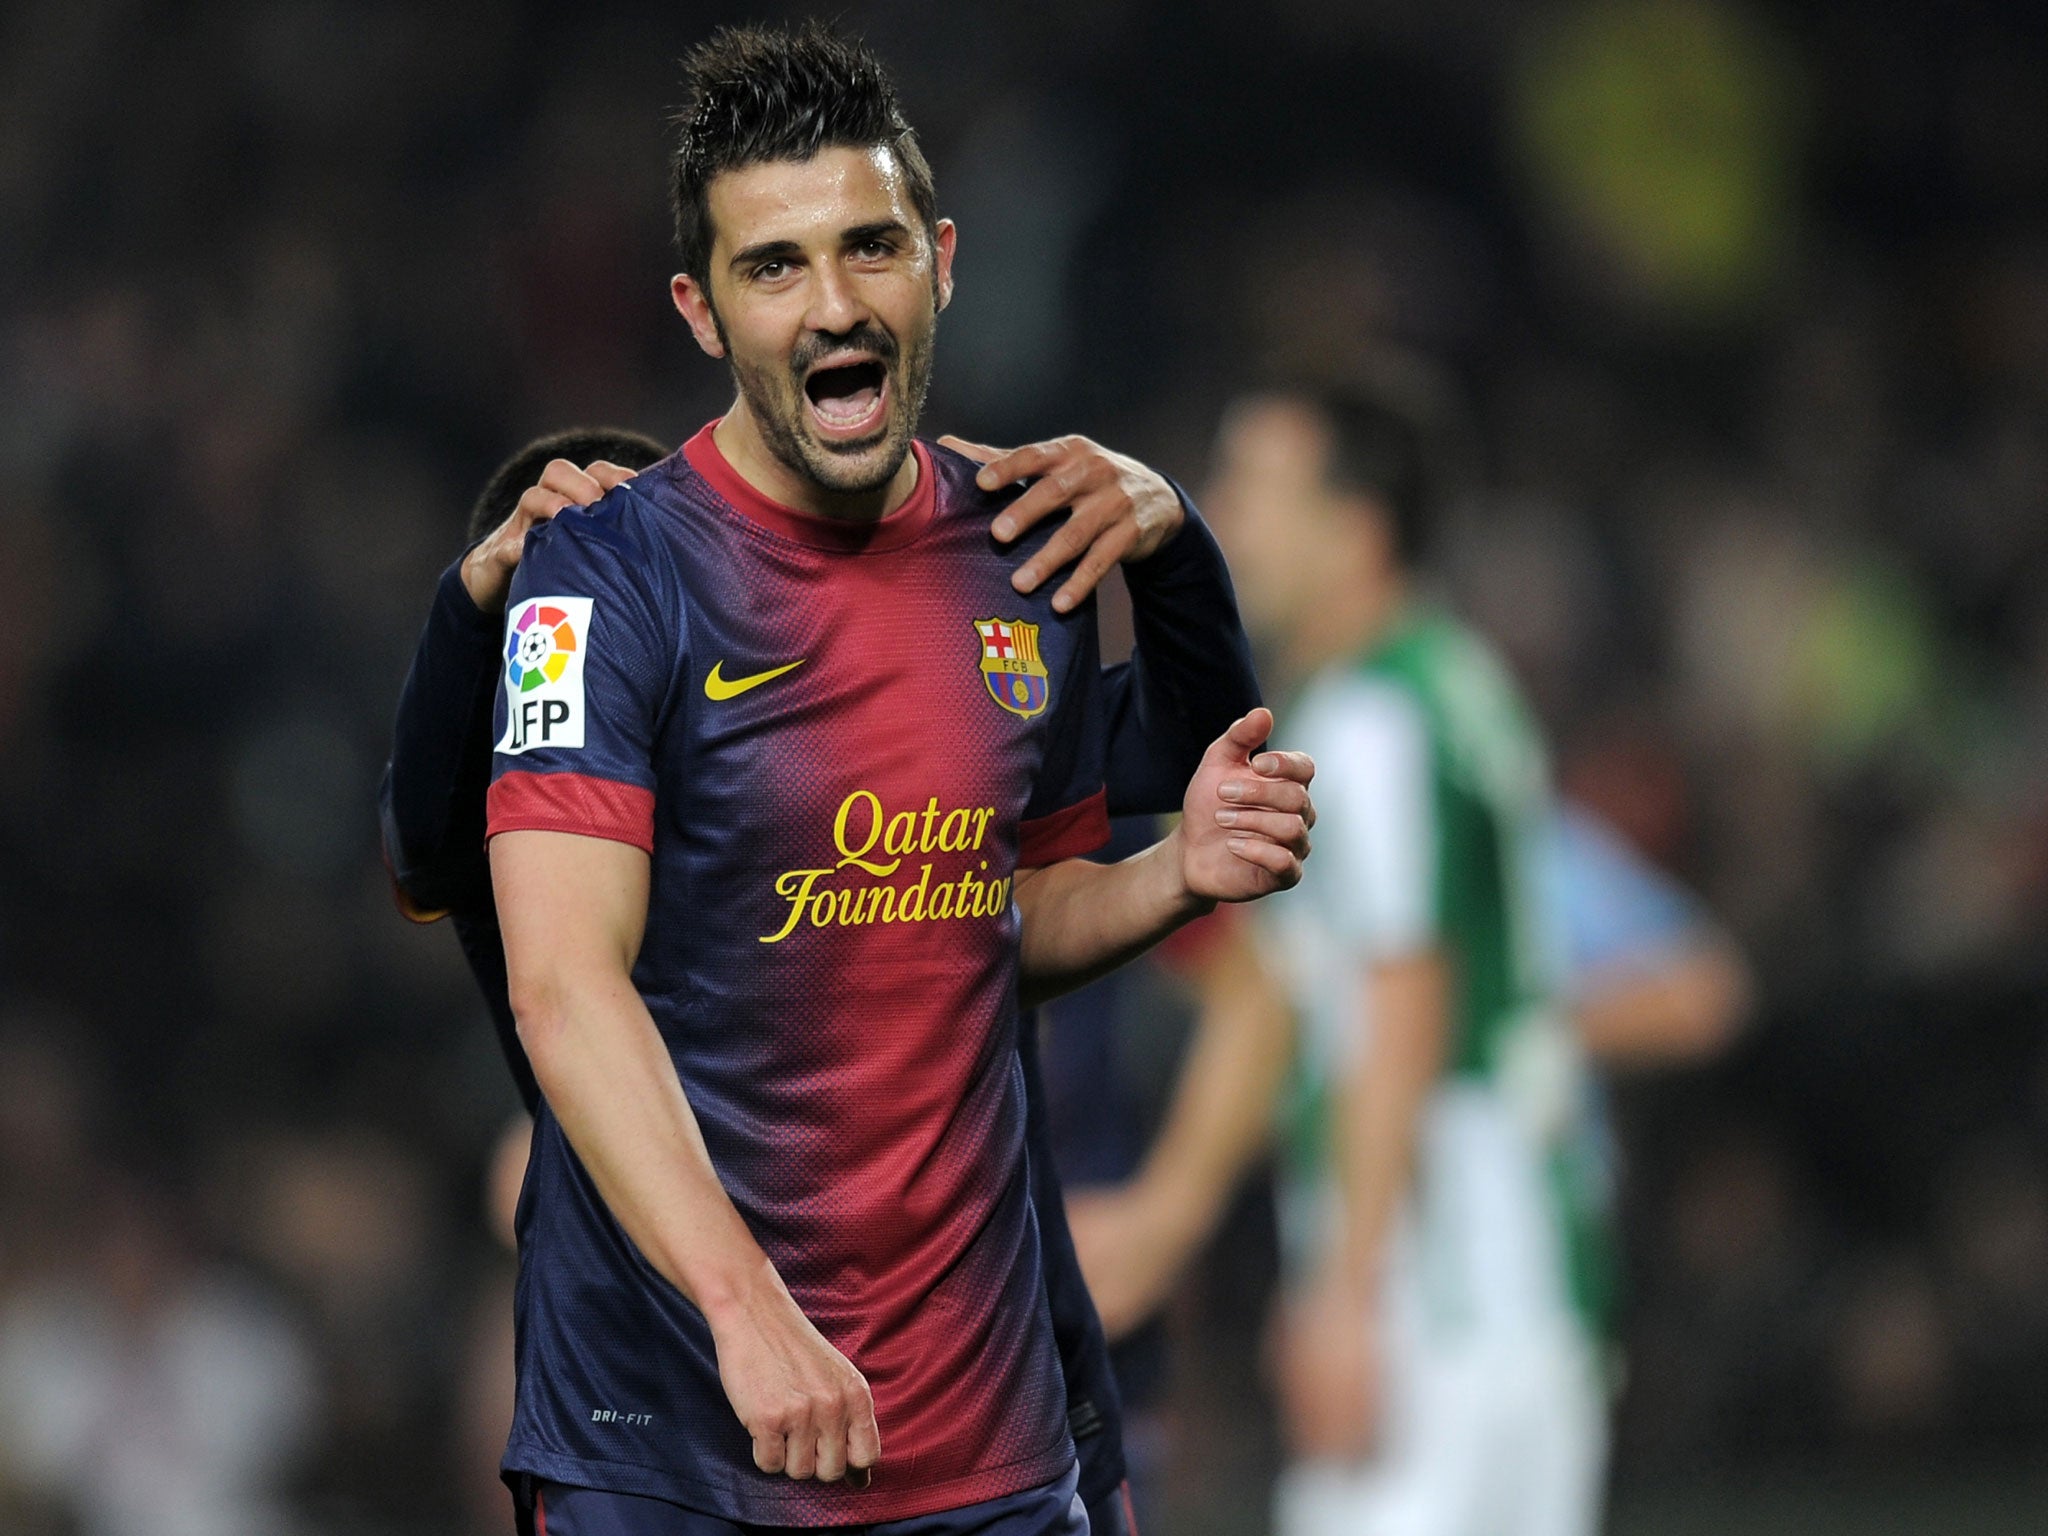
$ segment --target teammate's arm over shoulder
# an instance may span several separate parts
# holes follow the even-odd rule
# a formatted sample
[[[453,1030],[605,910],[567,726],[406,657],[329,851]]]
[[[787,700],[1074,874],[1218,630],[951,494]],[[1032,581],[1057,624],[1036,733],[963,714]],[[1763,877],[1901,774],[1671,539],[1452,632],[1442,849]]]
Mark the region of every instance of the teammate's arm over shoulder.
[[[1014,589],[1029,594],[1071,563],[1074,568],[1054,595],[1053,606],[1060,613],[1070,612],[1089,596],[1114,565],[1147,560],[1182,529],[1186,510],[1171,483],[1145,464],[1075,434],[1004,450],[948,436],[940,444],[980,464],[975,483],[986,493],[1029,482],[1030,486],[995,518],[990,531],[1008,545],[1045,519],[1065,510],[1068,519],[1011,575]]]
[[[1021,997],[1029,1005],[1074,989],[1128,961],[1180,926],[1223,902],[1250,901],[1293,886],[1301,876],[1315,814],[1308,788],[1315,765],[1302,753],[1265,750],[1273,716],[1261,707],[1238,720],[1209,748],[1188,787],[1179,824],[1160,843],[1116,865],[1098,865],[1076,859],[1018,872],[1015,887],[1022,925]]]
[[[566,508],[592,504],[618,485],[634,477],[635,471],[600,459],[582,468],[566,459],[554,458],[544,465],[539,480],[522,493],[507,517],[483,535],[464,558],[459,571],[464,588],[480,612],[499,612],[506,606],[528,533]]]

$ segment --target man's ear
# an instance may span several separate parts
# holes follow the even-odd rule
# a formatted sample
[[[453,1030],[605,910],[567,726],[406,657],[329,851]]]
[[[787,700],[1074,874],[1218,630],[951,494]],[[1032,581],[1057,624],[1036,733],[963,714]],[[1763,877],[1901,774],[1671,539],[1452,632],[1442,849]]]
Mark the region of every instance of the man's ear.
[[[713,359],[725,359],[726,350],[707,290],[687,273],[678,273],[671,278],[671,293],[673,304],[688,324],[700,348]]]
[[[949,305],[953,292],[952,266],[957,242],[957,228],[951,219],[940,219],[935,227],[935,271],[937,298],[937,307],[942,310]]]
[[[1337,519],[1324,536],[1333,541],[1346,539],[1375,574],[1399,571],[1400,563],[1396,526],[1392,511],[1381,497],[1365,491],[1342,491],[1329,495],[1325,504]]]

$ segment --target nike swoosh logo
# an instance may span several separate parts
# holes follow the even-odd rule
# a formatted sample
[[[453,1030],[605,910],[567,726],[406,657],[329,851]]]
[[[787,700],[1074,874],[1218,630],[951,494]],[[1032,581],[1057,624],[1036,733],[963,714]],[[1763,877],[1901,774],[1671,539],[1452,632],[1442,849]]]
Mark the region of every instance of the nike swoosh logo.
[[[707,697],[715,702],[728,700],[787,673],[802,665],[805,657],[796,661],[742,678],[728,680],[722,676],[722,661],[716,663],[705,679],[704,690]]]

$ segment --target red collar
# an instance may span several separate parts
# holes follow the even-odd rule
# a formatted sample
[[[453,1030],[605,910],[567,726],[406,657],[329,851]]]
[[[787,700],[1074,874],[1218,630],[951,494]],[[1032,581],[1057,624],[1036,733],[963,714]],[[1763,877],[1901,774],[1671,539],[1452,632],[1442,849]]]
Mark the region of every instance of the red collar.
[[[876,552],[897,548],[917,538],[929,524],[936,510],[936,477],[929,451],[922,441],[912,440],[918,475],[913,490],[903,504],[875,523],[861,523],[819,516],[783,505],[764,495],[736,471],[716,444],[713,433],[719,421],[708,423],[683,446],[690,466],[736,511],[773,532],[812,547],[843,552]]]

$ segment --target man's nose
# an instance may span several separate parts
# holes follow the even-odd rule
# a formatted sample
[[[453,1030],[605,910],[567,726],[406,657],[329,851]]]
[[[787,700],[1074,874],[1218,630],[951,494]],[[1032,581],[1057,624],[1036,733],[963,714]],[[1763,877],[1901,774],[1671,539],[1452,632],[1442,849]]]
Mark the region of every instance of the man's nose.
[[[825,334],[842,335],[852,331],[872,317],[850,276],[838,264],[827,262],[818,267],[805,322],[808,329]]]

